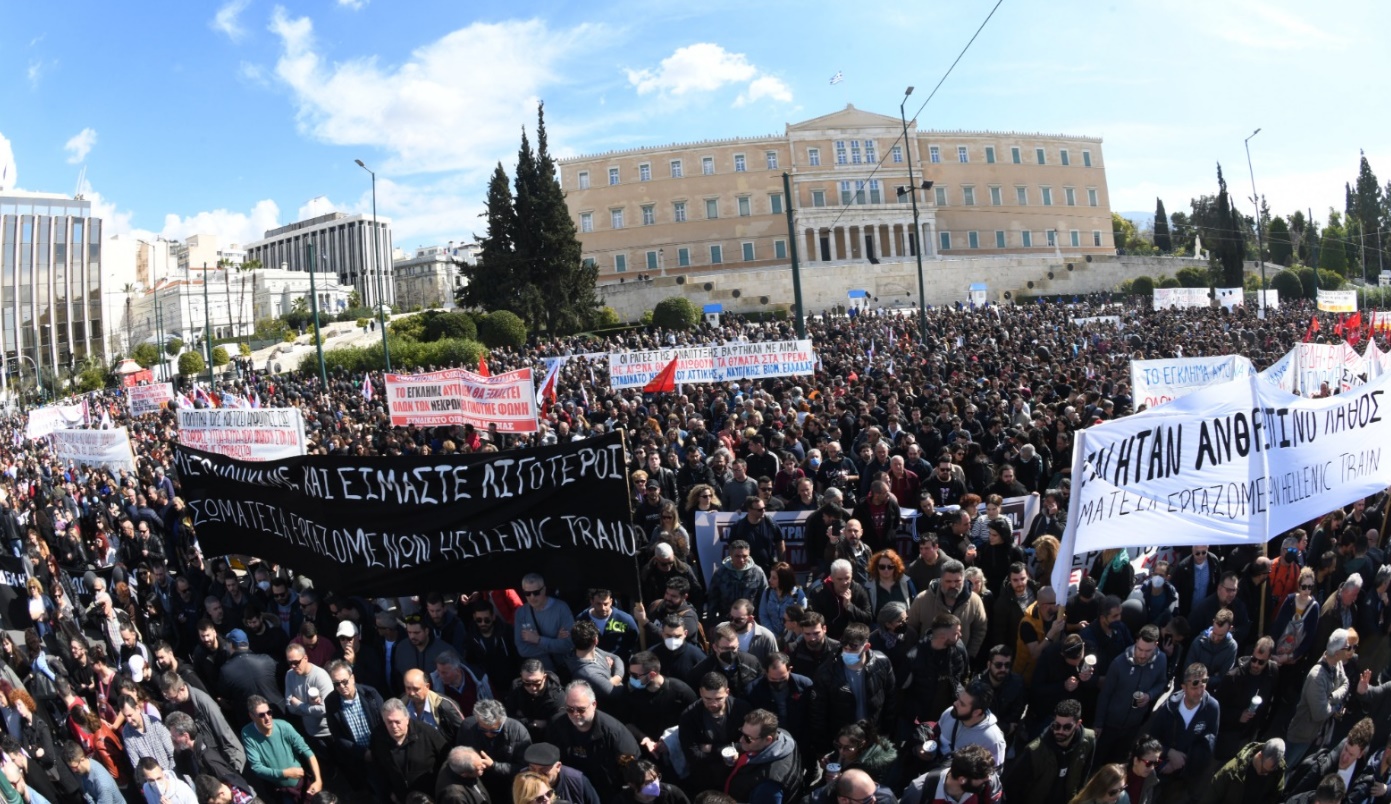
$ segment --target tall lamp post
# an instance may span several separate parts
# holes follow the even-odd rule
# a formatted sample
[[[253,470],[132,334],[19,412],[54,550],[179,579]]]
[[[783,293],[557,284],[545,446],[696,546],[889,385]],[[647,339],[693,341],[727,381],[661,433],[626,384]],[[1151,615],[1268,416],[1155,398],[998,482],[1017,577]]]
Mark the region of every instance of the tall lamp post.
[[[309,270],[311,290],[311,310],[313,318],[314,332],[313,336],[316,346],[321,382],[324,392],[328,392],[325,363],[322,346],[323,339],[318,312],[317,293],[315,278],[317,267],[313,242],[309,242],[307,246],[309,257]],[[327,260],[326,254],[323,259]]]
[[[208,386],[211,393],[214,386],[212,333],[210,323],[210,312],[208,292],[208,268],[205,260],[203,264],[203,295],[205,319],[205,328],[204,339]]]
[[[378,297],[377,302],[379,322],[382,338],[385,368],[387,372],[391,372],[391,366],[383,308],[384,300],[378,240],[378,228],[376,210],[375,185],[375,173],[358,158],[354,162],[360,167],[368,172],[371,177],[372,192],[373,240],[373,257],[372,264],[376,269],[376,286]]]
[[[914,92],[914,86],[908,86],[900,105],[901,119],[903,128],[904,148],[908,155],[907,159],[909,184],[906,190],[911,195],[914,230],[912,241],[915,254],[919,288],[919,317],[920,337],[925,341],[927,333],[927,322],[925,310],[925,284],[922,261],[921,231],[916,187],[912,169],[913,153],[909,143],[905,108],[907,99]],[[931,187],[931,182],[924,182],[924,189]],[[905,192],[905,188],[899,188],[898,192],[900,196]]]
[[[1261,320],[1266,318],[1266,303],[1265,294],[1266,284],[1265,265],[1264,267],[1259,197],[1256,190],[1253,167],[1249,149],[1249,141],[1263,130],[1258,128],[1244,140],[1253,191],[1252,199],[1255,212],[1256,233],[1258,245],[1258,261],[1261,277],[1261,287],[1259,291],[1259,305],[1258,316]]]

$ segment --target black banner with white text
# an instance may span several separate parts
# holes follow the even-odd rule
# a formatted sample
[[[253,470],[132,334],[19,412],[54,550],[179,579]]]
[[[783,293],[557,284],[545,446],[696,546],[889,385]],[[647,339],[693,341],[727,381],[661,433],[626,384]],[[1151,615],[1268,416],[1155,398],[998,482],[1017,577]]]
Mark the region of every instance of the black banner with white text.
[[[318,588],[371,596],[516,587],[525,572],[541,572],[553,587],[583,584],[627,591],[636,585],[635,555],[644,538],[630,525],[625,463],[619,434],[530,450],[448,456],[377,458],[308,456],[253,463],[179,446],[175,463],[200,542],[206,554],[246,554],[288,565],[314,579]]]

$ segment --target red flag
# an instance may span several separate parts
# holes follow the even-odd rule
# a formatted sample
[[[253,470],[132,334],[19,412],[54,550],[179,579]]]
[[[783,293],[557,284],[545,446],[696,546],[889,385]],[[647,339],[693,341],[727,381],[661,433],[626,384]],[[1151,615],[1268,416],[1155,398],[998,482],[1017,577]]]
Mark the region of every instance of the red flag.
[[[675,381],[678,358],[673,358],[671,362],[666,366],[650,381],[643,388],[643,393],[652,393],[675,392]]]
[[[1313,338],[1320,330],[1320,326],[1317,314],[1311,316],[1310,323],[1303,338],[1304,342],[1310,342]]]
[[[484,377],[490,377],[491,375],[484,355],[480,355],[479,361],[478,374]]]
[[[1363,326],[1360,311],[1357,311],[1347,318],[1343,324],[1344,333],[1348,341],[1355,344],[1361,339]]]

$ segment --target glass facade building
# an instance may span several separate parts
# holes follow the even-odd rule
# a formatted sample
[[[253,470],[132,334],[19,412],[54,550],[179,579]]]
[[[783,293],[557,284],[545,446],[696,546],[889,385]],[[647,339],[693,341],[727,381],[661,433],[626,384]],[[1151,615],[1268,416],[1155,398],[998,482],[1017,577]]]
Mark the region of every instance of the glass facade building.
[[[369,215],[352,215],[336,212],[266,231],[265,239],[246,245],[246,259],[259,261],[264,268],[285,268],[291,271],[307,272],[310,258],[309,246],[313,245],[319,271],[331,271],[337,274],[340,282],[356,288],[364,306],[376,306],[380,294],[386,304],[393,305],[395,300],[390,219],[377,218],[377,236],[373,237],[373,218]]]
[[[90,201],[59,196],[0,193],[0,351],[4,360],[3,382],[7,388],[10,380],[38,366],[64,377],[73,364],[89,355],[104,356],[101,283],[102,220],[92,217]]]

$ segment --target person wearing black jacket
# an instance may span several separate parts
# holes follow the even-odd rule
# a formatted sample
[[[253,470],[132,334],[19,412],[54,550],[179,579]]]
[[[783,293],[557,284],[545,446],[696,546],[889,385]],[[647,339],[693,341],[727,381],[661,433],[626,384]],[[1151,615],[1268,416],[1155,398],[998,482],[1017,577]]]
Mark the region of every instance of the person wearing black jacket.
[[[853,623],[872,624],[874,620],[866,590],[853,580],[853,566],[847,559],[837,559],[831,563],[830,576],[809,597],[809,604],[812,609],[822,614],[825,619],[827,632],[831,637],[839,639],[846,627]]]
[[[628,684],[615,692],[610,701],[613,712],[634,734],[643,749],[650,755],[655,755],[657,746],[663,734],[697,698],[693,689],[681,679],[663,675],[661,660],[652,651],[641,651],[632,655],[628,663]]]
[[[814,758],[816,745],[811,728],[811,708],[815,693],[813,678],[791,672],[791,659],[784,653],[774,653],[767,658],[764,665],[764,674],[749,687],[745,697],[752,708],[770,711],[778,717],[781,727],[793,737],[802,750],[804,763]]]
[[[372,734],[378,729],[381,719],[382,695],[374,688],[364,684],[358,684],[351,665],[341,659],[330,663],[326,669],[334,688],[323,701],[335,762],[355,787],[360,789],[369,785],[380,793],[380,780],[374,777],[366,760],[370,747]],[[353,709],[360,706],[360,717],[350,717],[344,708]]]
[[[739,650],[738,635],[728,623],[723,623],[715,629],[711,655],[695,666],[685,678],[693,688],[702,684],[706,674],[713,672],[724,676],[735,695],[741,696],[748,686],[758,679],[763,672],[758,659],[749,653]]]
[[[1195,604],[1201,599],[1215,594],[1221,575],[1221,568],[1215,554],[1210,554],[1208,545],[1198,545],[1191,548],[1191,554],[1180,561],[1172,570],[1169,581],[1178,593],[1178,613],[1188,619]],[[1202,587],[1195,590],[1195,585],[1199,576],[1203,577]]]
[[[894,717],[893,706],[897,688],[892,665],[885,655],[872,649],[869,644],[869,628],[859,623],[848,626],[842,637],[840,657],[821,666],[813,680],[814,692],[811,710],[811,731],[814,746],[826,744],[843,727],[863,719],[874,730],[881,734],[891,734]],[[863,718],[856,714],[863,711]]]
[[[412,791],[433,794],[438,773],[445,760],[449,747],[445,738],[438,729],[410,716],[406,704],[399,699],[392,698],[382,704],[382,723],[373,732],[370,750],[373,764],[384,780],[386,789],[394,801],[403,802]]]
[[[960,638],[961,629],[959,619],[954,615],[943,613],[934,618],[911,663],[912,679],[907,691],[908,710],[901,717],[915,717],[921,721],[932,720],[955,701],[957,686],[966,681],[969,671],[969,657]]]
[[[1374,782],[1373,769],[1369,764],[1370,742],[1374,733],[1374,727],[1370,718],[1364,718],[1354,725],[1346,738],[1333,746],[1319,750],[1307,756],[1291,771],[1287,781],[1286,794],[1292,796],[1314,790],[1322,779],[1330,774],[1351,774],[1346,801],[1353,802],[1367,801],[1371,795],[1371,789]]]
[[[564,699],[565,715],[553,719],[546,730],[546,742],[559,747],[563,764],[584,774],[594,787],[602,802],[611,799],[621,786],[620,767],[625,758],[637,758],[640,750],[635,738],[616,718],[597,710],[595,693],[588,683],[574,680],[566,688]]]
[[[522,663],[519,677],[513,684],[505,700],[506,709],[509,715],[522,723],[529,730],[533,743],[545,739],[546,730],[551,719],[564,710],[564,694],[559,680],[555,673],[547,671],[538,659],[528,659]]]
[[[1269,637],[1261,637],[1257,642],[1252,655],[1239,658],[1233,668],[1226,673],[1222,684],[1218,686],[1214,695],[1221,707],[1220,726],[1214,754],[1216,760],[1224,762],[1234,756],[1241,747],[1255,740],[1274,709],[1278,671],[1270,660],[1274,649],[1274,641]],[[1261,699],[1261,703],[1253,708],[1256,696]]]
[[[765,710],[754,710],[744,717],[738,740],[740,755],[728,773],[724,786],[732,800],[754,804],[796,801],[801,793],[803,772],[797,745],[788,733],[780,728],[777,716]]]
[[[526,728],[518,721],[508,717],[504,706],[500,701],[490,699],[480,701],[475,705],[473,713],[458,730],[455,744],[470,748],[486,756],[481,773],[482,782],[493,802],[504,802],[510,800],[510,788],[513,776],[525,767],[524,755],[532,740]]]
[[[270,657],[250,652],[247,634],[240,629],[234,629],[226,636],[233,649],[232,656],[221,667],[221,690],[225,699],[231,701],[245,701],[256,695],[264,697],[277,717],[285,712],[284,698],[280,691],[280,685],[275,675],[276,667],[275,660]],[[240,728],[248,718],[244,707],[234,707],[233,711],[238,720],[232,724]]]
[[[702,459],[701,450],[697,447],[691,446],[686,451],[687,460],[677,472],[676,476],[678,499],[685,500],[690,489],[699,484],[706,484],[713,487],[721,485],[716,480],[712,471]]]
[[[688,707],[678,720],[678,739],[689,770],[687,779],[690,790],[699,791],[719,789],[729,772],[721,754],[723,748],[738,743],[740,727],[744,718],[753,709],[746,701],[733,695],[724,676],[717,673],[709,673],[701,681],[698,692],[699,700]]]
[[[198,735],[198,729],[192,717],[182,712],[173,712],[164,720],[174,748],[175,772],[181,778],[195,778],[200,774],[210,775],[231,788],[254,795],[252,786],[240,772],[240,768],[216,745]]]

